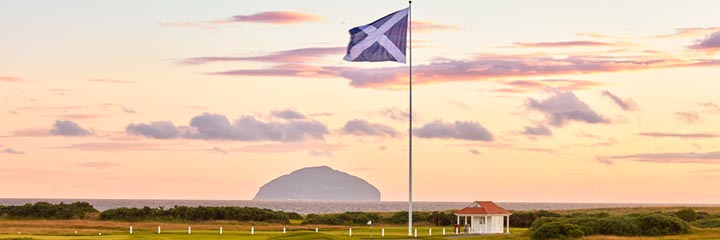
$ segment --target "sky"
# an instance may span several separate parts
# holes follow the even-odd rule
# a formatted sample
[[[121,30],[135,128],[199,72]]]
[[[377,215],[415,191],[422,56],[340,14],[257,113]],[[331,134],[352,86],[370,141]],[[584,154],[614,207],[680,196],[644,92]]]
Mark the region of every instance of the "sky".
[[[264,183],[300,168],[325,165],[362,178],[378,188],[384,201],[407,201],[408,141],[408,94],[407,65],[394,62],[364,63],[343,61],[351,28],[364,25],[408,5],[406,1],[186,1],[69,1],[1,0],[0,11],[0,198],[202,199],[251,199]],[[718,203],[720,182],[720,82],[720,20],[717,16],[719,1],[435,1],[415,0],[412,9],[413,35],[413,127],[414,201],[595,202],[674,203]]]

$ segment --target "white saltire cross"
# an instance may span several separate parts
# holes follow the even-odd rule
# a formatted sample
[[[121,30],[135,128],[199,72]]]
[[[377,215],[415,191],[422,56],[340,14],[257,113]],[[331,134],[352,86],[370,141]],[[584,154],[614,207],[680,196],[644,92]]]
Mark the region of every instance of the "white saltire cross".
[[[367,35],[362,41],[352,46],[348,55],[344,59],[348,61],[352,61],[361,55],[366,49],[370,47],[376,42],[379,44],[393,56],[397,62],[405,63],[406,59],[404,53],[384,34],[408,14],[408,8],[397,12],[379,28],[377,28],[371,25],[367,25],[359,27],[362,31],[366,33]]]

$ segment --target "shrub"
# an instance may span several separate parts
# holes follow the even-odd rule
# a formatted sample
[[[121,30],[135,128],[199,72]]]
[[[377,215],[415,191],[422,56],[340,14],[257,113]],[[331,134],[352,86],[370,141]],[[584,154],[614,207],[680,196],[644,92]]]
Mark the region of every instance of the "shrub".
[[[38,202],[33,204],[26,204],[19,206],[4,206],[0,207],[0,217],[16,219],[84,219],[88,214],[98,212],[88,202],[77,202],[69,204],[61,203],[57,204],[53,204],[45,202]]]
[[[707,218],[709,219],[704,219],[694,222],[694,225],[701,228],[720,228],[720,218]]]
[[[552,222],[557,222],[561,220],[560,218],[556,217],[541,217],[534,221],[531,226],[531,229],[536,229],[541,226],[547,223]]]
[[[561,215],[556,213],[550,212],[543,210],[538,211],[517,211],[512,214],[510,222],[510,227],[517,227],[526,228],[531,227],[532,223],[537,219],[543,217],[560,217]]]
[[[645,215],[639,215],[634,218],[639,228],[642,229],[642,235],[651,236],[674,235],[684,233],[689,233],[690,229],[688,223],[679,218],[660,214],[649,214]]]
[[[540,226],[536,229],[532,230],[530,235],[532,239],[542,240],[545,239],[573,239],[582,237],[585,235],[580,226],[573,224],[558,221],[554,222],[548,222]]]
[[[598,219],[598,223],[596,233],[602,235],[628,236],[638,236],[642,234],[642,231],[634,219],[629,218],[625,217],[609,217],[605,218]]]
[[[675,216],[687,222],[691,222],[696,220],[698,216],[697,212],[694,209],[690,208],[685,208],[676,212],[675,211]]]
[[[581,229],[585,235],[593,235],[598,234],[597,228],[598,230],[599,228],[599,220],[598,218],[588,217],[577,217],[575,218],[569,218],[564,221],[562,222],[564,222],[579,226],[581,227]]]
[[[141,208],[121,208],[111,209],[104,211],[100,214],[100,220],[144,221],[154,220],[177,221],[203,221],[220,220],[253,221],[288,224],[290,218],[297,214],[250,207],[206,207],[202,206],[196,207],[177,206],[168,209],[160,208],[151,208],[147,207]]]

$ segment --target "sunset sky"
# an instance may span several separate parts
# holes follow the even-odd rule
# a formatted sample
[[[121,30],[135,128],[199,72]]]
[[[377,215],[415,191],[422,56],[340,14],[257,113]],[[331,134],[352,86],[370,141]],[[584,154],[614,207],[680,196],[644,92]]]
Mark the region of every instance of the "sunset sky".
[[[365,179],[380,190],[384,201],[407,200],[408,108],[407,65],[393,62],[361,63],[343,61],[351,28],[366,24],[408,5],[406,1],[66,1],[2,0],[0,8],[0,198],[237,199],[251,199],[263,183],[302,167],[325,165]],[[607,202],[718,203],[720,184],[720,26],[718,1],[433,1],[413,1],[414,130],[415,201]]]

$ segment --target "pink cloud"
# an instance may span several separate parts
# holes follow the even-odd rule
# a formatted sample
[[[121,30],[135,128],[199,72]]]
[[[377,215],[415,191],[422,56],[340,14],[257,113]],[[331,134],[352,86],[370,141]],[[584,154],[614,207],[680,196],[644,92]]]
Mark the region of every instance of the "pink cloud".
[[[208,73],[214,75],[241,76],[270,76],[279,77],[292,76],[299,77],[324,78],[337,77],[339,68],[335,67],[331,67],[315,66],[299,64],[284,64],[273,67],[264,69],[249,69],[235,70],[220,72]]]
[[[534,91],[543,91],[552,88],[564,91],[570,91],[583,90],[604,85],[598,82],[585,80],[561,79],[545,79],[543,80],[523,80],[503,81],[499,81],[498,83],[506,86],[502,88],[491,91],[509,93],[522,93]]]
[[[452,25],[437,23],[426,21],[412,21],[412,29],[413,31],[422,32],[431,32],[445,30],[450,30],[459,29],[459,27],[455,25]]]
[[[121,166],[120,164],[110,162],[97,161],[93,161],[89,162],[78,163],[77,166],[92,168],[100,170],[109,168]]]
[[[693,139],[700,138],[716,138],[720,137],[720,134],[704,133],[677,133],[655,132],[641,132],[643,133],[638,133],[637,135],[649,137],[660,137],[660,138],[664,137],[683,138],[689,138]]]
[[[617,46],[624,45],[619,43],[613,43],[594,41],[563,41],[559,42],[518,42],[513,44],[514,46],[519,47],[551,47],[555,48],[570,47],[600,47]]]
[[[0,76],[0,82],[21,82],[26,81],[25,79],[17,77],[9,76]]]
[[[700,116],[698,113],[688,112],[676,112],[675,115],[678,119],[686,123],[691,124],[700,121]]]
[[[285,24],[290,24],[306,22],[313,21],[318,21],[324,19],[321,17],[316,15],[305,13],[286,11],[270,11],[247,15],[236,15],[225,21],[232,22],[253,22],[262,23]]]
[[[248,61],[273,62],[284,63],[291,63],[308,62],[317,60],[320,58],[330,55],[336,55],[341,56],[347,48],[343,47],[316,47],[314,48],[304,48],[273,52],[268,54],[248,57],[198,57],[185,59],[180,61],[181,64],[193,65],[210,63],[215,62],[225,62]]]

